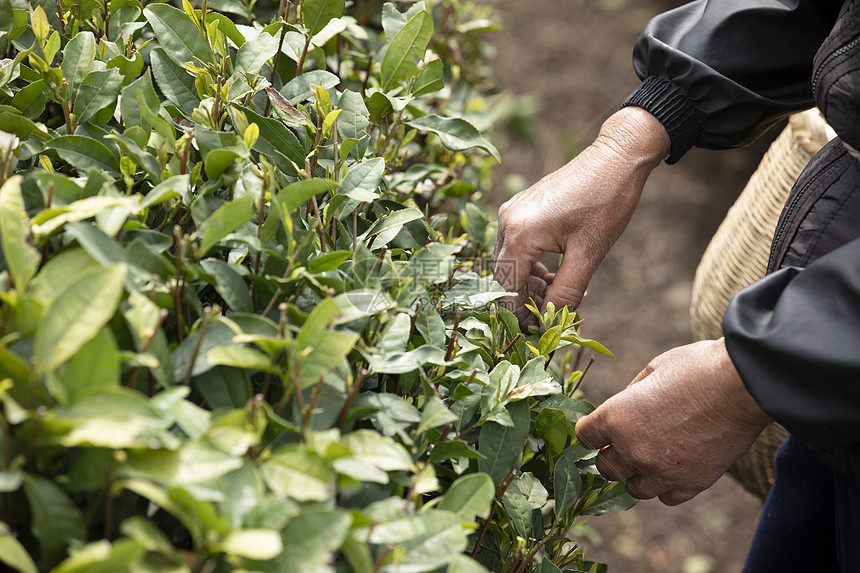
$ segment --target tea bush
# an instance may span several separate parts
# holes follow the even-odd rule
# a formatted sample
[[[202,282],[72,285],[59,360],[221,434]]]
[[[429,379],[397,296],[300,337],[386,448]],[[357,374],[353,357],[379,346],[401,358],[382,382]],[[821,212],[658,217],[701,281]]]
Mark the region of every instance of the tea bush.
[[[577,316],[565,309],[538,314],[543,327],[525,333],[498,300],[505,294],[484,264],[494,231],[477,191],[499,154],[481,130],[494,120],[487,102],[483,35],[494,28],[488,9],[462,0],[386,3],[334,0],[269,3],[241,0],[204,0],[201,6],[131,0],[0,0],[0,251],[0,561],[17,571],[196,571],[363,572],[598,571],[569,536],[579,517],[631,505],[622,485],[604,481],[593,468],[594,454],[575,441],[574,422],[592,407],[575,396],[582,373],[573,361],[550,362],[561,348],[607,350],[579,336]]]

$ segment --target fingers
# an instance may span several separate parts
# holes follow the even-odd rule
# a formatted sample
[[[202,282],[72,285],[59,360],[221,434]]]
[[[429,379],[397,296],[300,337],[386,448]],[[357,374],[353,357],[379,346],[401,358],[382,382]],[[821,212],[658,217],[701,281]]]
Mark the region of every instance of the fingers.
[[[594,271],[591,265],[575,256],[575,249],[567,249],[561,265],[557,272],[553,275],[546,292],[546,302],[553,302],[557,309],[565,305],[571,305],[575,310],[579,305]]]
[[[636,474],[634,470],[626,465],[624,462],[623,456],[619,455],[616,448],[611,445],[602,448],[597,457],[595,465],[597,469],[604,478],[611,481],[623,481]]]
[[[666,492],[668,489],[667,485],[651,477],[642,475],[634,475],[627,478],[626,485],[627,492],[633,497],[639,499],[651,499]]]
[[[596,450],[611,444],[610,436],[605,424],[601,420],[602,416],[599,408],[588,415],[582,417],[575,423],[575,433],[577,438],[582,445],[589,449]]]
[[[679,490],[671,490],[658,496],[658,499],[664,504],[668,506],[675,506],[688,501],[700,493],[698,490]]]
[[[641,381],[651,375],[655,371],[655,367],[651,364],[648,364],[643,370],[639,372],[633,380],[629,383],[628,387],[633,385]]]

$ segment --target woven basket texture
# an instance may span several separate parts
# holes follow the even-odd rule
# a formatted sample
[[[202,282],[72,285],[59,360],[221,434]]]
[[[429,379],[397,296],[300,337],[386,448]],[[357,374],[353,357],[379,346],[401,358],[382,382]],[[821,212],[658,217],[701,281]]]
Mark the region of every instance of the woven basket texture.
[[[773,143],[713,237],[702,258],[695,275],[690,313],[692,330],[697,339],[715,339],[722,336],[721,320],[731,299],[738,291],[763,277],[766,271],[772,238],[781,212],[793,184],[813,155],[835,135],[816,108],[791,116],[787,126]],[[764,500],[773,480],[773,455],[788,433],[775,422],[768,426],[751,448],[728,471],[747,490]]]

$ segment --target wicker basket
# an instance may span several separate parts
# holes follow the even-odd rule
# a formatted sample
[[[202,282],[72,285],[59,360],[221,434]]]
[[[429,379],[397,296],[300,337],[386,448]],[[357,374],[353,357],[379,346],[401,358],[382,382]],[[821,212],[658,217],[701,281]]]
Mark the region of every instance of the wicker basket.
[[[764,276],[768,261],[772,237],[786,199],[793,184],[813,155],[835,135],[816,108],[792,116],[787,126],[770,147],[753,175],[710,242],[697,269],[694,281],[690,314],[693,333],[699,339],[714,339],[722,336],[721,321],[729,302],[736,292]],[[753,447],[730,468],[729,473],[739,481],[744,488],[764,499],[773,480],[773,455],[788,434],[782,427],[774,423],[767,427]]]

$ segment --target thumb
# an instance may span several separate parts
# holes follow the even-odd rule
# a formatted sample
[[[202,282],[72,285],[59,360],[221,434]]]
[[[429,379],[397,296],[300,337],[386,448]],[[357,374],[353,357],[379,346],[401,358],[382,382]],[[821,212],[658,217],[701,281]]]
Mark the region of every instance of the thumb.
[[[576,437],[581,444],[588,449],[597,450],[612,443],[610,437],[605,430],[605,426],[601,422],[602,415],[599,408],[592,413],[582,417],[575,423],[575,433]]]
[[[560,267],[557,271],[546,291],[545,302],[553,302],[556,308],[567,305],[577,308],[581,302],[594,270],[590,264],[575,255],[574,249],[568,248],[565,253]]]

